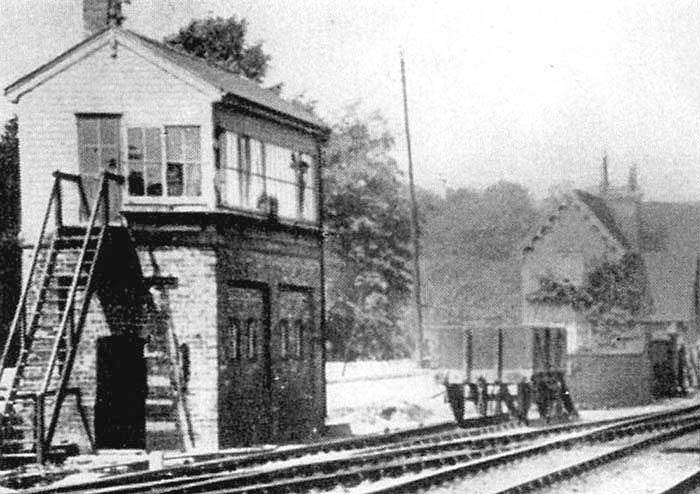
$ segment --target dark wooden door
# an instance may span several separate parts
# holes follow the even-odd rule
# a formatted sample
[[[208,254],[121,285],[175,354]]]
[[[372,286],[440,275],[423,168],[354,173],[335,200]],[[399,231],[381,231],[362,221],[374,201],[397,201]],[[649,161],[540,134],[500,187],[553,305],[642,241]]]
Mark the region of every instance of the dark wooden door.
[[[284,442],[308,438],[317,422],[315,413],[314,364],[314,355],[316,350],[314,346],[316,329],[314,324],[313,297],[313,290],[302,287],[282,287],[279,292],[277,317],[271,335],[270,345],[272,382],[272,407],[274,440]]]
[[[82,178],[88,208],[81,207],[80,218],[83,222],[87,219],[97,197],[102,172],[107,171],[117,174],[121,174],[120,141],[120,117],[113,115],[79,115],[78,124],[79,172]],[[109,197],[110,221],[118,221],[121,204],[121,187],[113,182],[109,183]]]
[[[222,448],[266,442],[270,441],[270,415],[269,294],[266,285],[250,284],[233,284],[226,287],[225,299],[222,306],[224,322],[220,332],[219,355],[219,444]]]
[[[97,383],[94,421],[95,439],[97,448],[118,448],[141,449],[145,448],[145,404],[147,384],[146,379],[146,365],[144,355],[144,340],[135,336],[114,335],[100,338],[97,343]]]
[[[675,350],[675,342],[671,337],[667,340],[655,340],[651,341],[649,346],[653,377],[652,391],[653,395],[657,398],[674,396],[676,389],[676,369],[674,356]]]

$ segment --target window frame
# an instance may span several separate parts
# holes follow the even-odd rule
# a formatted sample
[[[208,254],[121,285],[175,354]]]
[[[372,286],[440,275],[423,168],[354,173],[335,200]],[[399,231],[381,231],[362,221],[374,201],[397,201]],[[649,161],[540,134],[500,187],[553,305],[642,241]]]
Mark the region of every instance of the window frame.
[[[318,180],[319,166],[319,157],[314,153],[289,147],[261,139],[251,134],[222,129],[219,145],[225,152],[219,152],[219,162],[216,166],[221,173],[221,189],[218,200],[220,206],[234,210],[265,214],[255,203],[258,199],[249,196],[255,178],[261,181],[260,188],[264,197],[268,196],[272,183],[294,189],[294,216],[278,214],[280,220],[313,224],[318,224],[320,220]],[[290,180],[272,176],[270,145],[288,152],[296,162],[304,162],[308,165],[302,174],[294,169],[295,180]],[[261,145],[262,173],[254,171],[252,147],[254,143]],[[244,176],[247,180],[248,198],[244,197],[242,182]],[[235,156],[231,156],[233,147],[227,140],[236,139]],[[237,188],[235,193],[230,192],[231,187]],[[232,196],[237,199],[237,204],[231,201]],[[237,177],[231,182],[228,177]],[[244,158],[246,167],[241,166]],[[301,176],[305,177],[302,186]],[[278,205],[278,212],[282,209]],[[291,168],[293,162],[289,162]]]
[[[122,158],[125,164],[126,192],[124,202],[128,204],[192,204],[201,205],[206,202],[203,178],[204,174],[203,143],[202,126],[195,124],[171,124],[136,123],[124,125],[124,131],[126,144],[125,149],[126,156]],[[167,177],[169,163],[174,162],[168,160],[168,135],[167,130],[172,128],[179,129],[196,129],[198,134],[197,141],[199,149],[198,161],[186,160],[184,154],[184,135],[181,144],[182,161],[176,163],[182,164],[182,195],[169,195]],[[145,151],[145,137],[147,129],[157,129],[159,134],[160,152],[160,174],[162,190],[160,195],[147,195],[145,172],[146,168]],[[129,133],[132,129],[141,131],[142,140],[144,148],[142,163],[144,177],[144,195],[131,195],[128,185],[131,168],[131,161],[129,157]],[[187,178],[187,165],[198,165],[198,195],[185,195],[188,187]]]

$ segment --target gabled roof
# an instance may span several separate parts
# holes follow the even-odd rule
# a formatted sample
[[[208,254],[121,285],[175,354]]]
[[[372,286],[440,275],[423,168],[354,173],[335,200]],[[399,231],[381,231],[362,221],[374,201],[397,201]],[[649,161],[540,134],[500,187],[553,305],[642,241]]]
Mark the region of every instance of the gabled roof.
[[[314,127],[324,132],[328,131],[326,124],[313,114],[300,106],[291,103],[281,98],[268,89],[263,88],[256,83],[205,60],[177,50],[165,44],[132,31],[116,27],[108,27],[87,38],[52,60],[7,86],[4,91],[6,95],[11,91],[67,59],[77,51],[95,42],[113,28],[115,36],[123,36],[136,42],[147,49],[157,57],[167,61],[183,69],[214,88],[221,93],[222,98],[230,95],[283,116],[288,117]]]
[[[573,191],[579,200],[581,200],[591,211],[616,240],[626,248],[630,246],[629,242],[620,229],[612,213],[603,199],[590,193],[578,189]]]

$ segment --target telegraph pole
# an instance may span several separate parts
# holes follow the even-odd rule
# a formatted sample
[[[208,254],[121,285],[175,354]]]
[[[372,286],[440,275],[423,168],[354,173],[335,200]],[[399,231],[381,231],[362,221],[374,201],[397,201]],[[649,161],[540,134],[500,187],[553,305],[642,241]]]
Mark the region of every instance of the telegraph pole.
[[[414,281],[413,285],[415,300],[415,312],[416,318],[418,361],[422,367],[424,360],[424,339],[422,309],[421,296],[420,255],[419,233],[418,226],[418,215],[413,172],[412,153],[409,126],[407,95],[405,69],[403,51],[401,51],[400,58],[402,87],[403,93],[403,102],[406,140],[407,144],[409,183],[411,206],[411,234],[413,246],[413,261]]]

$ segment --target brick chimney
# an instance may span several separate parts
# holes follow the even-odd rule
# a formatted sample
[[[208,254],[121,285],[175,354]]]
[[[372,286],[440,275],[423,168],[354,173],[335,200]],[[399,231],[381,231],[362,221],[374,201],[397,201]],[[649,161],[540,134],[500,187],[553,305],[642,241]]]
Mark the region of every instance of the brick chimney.
[[[108,24],[120,25],[123,19],[122,10],[122,0],[82,0],[83,4],[83,26],[88,36],[105,28]]]

